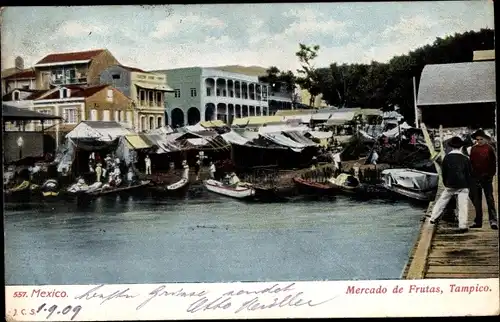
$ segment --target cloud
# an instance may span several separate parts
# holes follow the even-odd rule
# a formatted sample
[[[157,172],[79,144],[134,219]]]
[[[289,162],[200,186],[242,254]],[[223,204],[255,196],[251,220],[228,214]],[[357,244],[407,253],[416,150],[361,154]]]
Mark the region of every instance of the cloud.
[[[55,35],[58,36],[74,38],[85,36],[91,33],[98,34],[104,34],[108,28],[106,26],[99,24],[89,24],[79,21],[73,20],[69,20],[71,21],[66,21],[56,30]]]
[[[388,27],[381,33],[382,37],[413,37],[423,35],[434,28],[438,23],[438,22],[428,17],[420,15],[409,17],[402,17],[397,24]]]
[[[204,17],[200,15],[190,13],[185,15],[178,14],[174,14],[158,22],[154,31],[150,33],[150,36],[156,38],[164,38],[182,33],[191,32],[200,32],[206,28],[221,29],[225,27],[226,25],[224,21],[215,17]]]

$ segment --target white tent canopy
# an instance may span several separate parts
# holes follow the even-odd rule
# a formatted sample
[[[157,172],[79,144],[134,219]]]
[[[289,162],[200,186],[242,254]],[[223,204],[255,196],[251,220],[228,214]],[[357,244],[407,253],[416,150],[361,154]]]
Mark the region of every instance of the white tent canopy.
[[[111,121],[81,121],[75,128],[66,135],[66,138],[73,139],[94,139],[102,141],[112,141],[121,136],[132,134],[135,134],[130,130],[126,129],[124,126],[117,122]]]

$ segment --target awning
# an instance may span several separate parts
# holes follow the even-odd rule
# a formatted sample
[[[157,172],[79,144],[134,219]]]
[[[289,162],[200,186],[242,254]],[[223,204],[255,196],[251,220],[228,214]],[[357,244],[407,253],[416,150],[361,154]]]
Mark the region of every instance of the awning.
[[[233,131],[231,131],[227,133],[221,135],[223,139],[227,142],[232,144],[243,145],[244,145],[252,140],[243,137],[237,133]]]
[[[260,125],[274,123],[281,123],[285,122],[284,118],[281,116],[250,116],[252,117],[238,118],[234,119],[232,125]]]
[[[164,91],[169,92],[174,92],[174,91],[171,87],[164,85],[160,85],[142,82],[135,82],[134,84],[138,87],[145,89],[156,90]]]
[[[290,137],[293,140],[306,146],[317,146],[317,144],[311,140],[304,136],[299,132],[295,131],[290,131],[292,132],[286,132],[286,136]]]
[[[179,151],[180,149],[177,145],[172,142],[168,136],[164,135],[157,135],[147,134],[143,136],[145,141],[147,140],[150,146],[154,146],[153,145],[158,147],[157,153],[162,154],[160,153],[165,153],[175,151]]]
[[[192,145],[197,146],[203,146],[208,144],[210,142],[207,139],[203,138],[193,138],[189,139],[186,139],[186,141]]]
[[[220,127],[226,126],[226,124],[221,120],[214,120],[212,121],[204,121],[199,123],[201,126],[205,128]]]
[[[271,133],[273,134],[267,133],[269,134],[261,134],[264,138],[268,139],[273,142],[279,145],[285,146],[291,148],[293,151],[298,152],[302,151],[302,149],[306,147],[305,145],[294,141],[291,139],[287,137],[282,134],[276,133]]]
[[[325,112],[321,113],[317,113],[313,114],[312,113],[311,120],[320,121],[326,121],[331,117],[332,113],[333,112]]]
[[[298,126],[294,126],[286,124],[282,124],[284,125],[269,125],[260,127],[258,131],[260,133],[258,134],[269,133],[276,133],[285,132],[296,131],[303,132],[308,130],[309,128],[306,126],[302,125]]]
[[[310,136],[315,138],[318,139],[327,139],[332,138],[333,134],[333,132],[329,131],[330,132],[318,131],[308,131],[307,134],[308,132]]]
[[[150,148],[153,146],[149,143],[142,139],[140,135],[126,135],[125,138],[132,149],[138,150],[139,149],[143,149]]]
[[[341,125],[353,120],[356,115],[356,111],[350,111],[348,112],[337,112],[333,113],[326,123],[326,125]]]

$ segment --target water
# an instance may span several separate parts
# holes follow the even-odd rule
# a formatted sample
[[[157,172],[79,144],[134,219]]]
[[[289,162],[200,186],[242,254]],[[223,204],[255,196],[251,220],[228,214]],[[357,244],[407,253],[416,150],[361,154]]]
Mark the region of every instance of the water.
[[[83,208],[70,204],[7,205],[5,211],[5,256],[6,284],[77,284],[122,283],[205,282],[312,280],[383,279],[398,279],[403,269],[418,234],[419,222],[424,210],[405,203],[389,203],[381,201],[361,202],[339,196],[335,200],[315,201],[301,201],[267,204],[247,203],[205,193],[197,198],[159,202],[129,198],[99,199]]]

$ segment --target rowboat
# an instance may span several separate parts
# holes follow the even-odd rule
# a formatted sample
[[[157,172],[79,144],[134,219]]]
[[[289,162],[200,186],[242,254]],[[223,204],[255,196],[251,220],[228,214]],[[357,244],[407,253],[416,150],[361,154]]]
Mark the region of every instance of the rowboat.
[[[247,184],[243,185],[243,184],[233,186],[224,184],[224,183],[212,179],[208,179],[203,183],[207,190],[222,195],[238,199],[246,199],[253,198],[255,194],[253,187]]]
[[[430,201],[434,199],[437,192],[439,177],[437,173],[433,173],[410,169],[388,169],[381,172],[384,187],[388,190],[400,196],[421,201]]]
[[[140,183],[135,185],[131,185],[118,187],[114,188],[108,188],[104,187],[87,193],[94,197],[98,197],[117,193],[131,193],[135,191],[140,191],[148,186],[150,182],[149,180],[143,180],[145,181],[140,181]]]
[[[292,179],[301,194],[312,195],[332,195],[335,190],[335,186],[330,183],[331,182],[322,183],[311,181],[297,177]]]
[[[36,195],[39,190],[39,186],[35,184],[31,184],[30,182],[25,180],[22,183],[15,187],[4,191],[4,196],[5,202],[26,202],[31,200]]]
[[[341,193],[363,199],[366,198],[385,198],[390,197],[389,191],[381,184],[376,184],[362,183],[354,176],[350,174],[342,173],[335,178],[331,178],[327,180]]]
[[[54,200],[58,199],[59,193],[59,184],[57,180],[53,179],[48,179],[50,180],[45,181],[42,186],[41,189],[41,194],[44,200]]]
[[[169,185],[154,185],[149,188],[153,196],[185,196],[189,189],[189,182],[187,178],[183,178]]]

